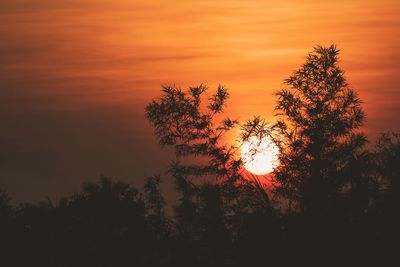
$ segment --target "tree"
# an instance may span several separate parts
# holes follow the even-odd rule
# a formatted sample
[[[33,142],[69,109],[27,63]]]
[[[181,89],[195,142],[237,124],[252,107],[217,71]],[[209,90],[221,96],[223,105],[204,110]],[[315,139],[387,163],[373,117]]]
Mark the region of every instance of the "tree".
[[[355,91],[348,85],[343,71],[338,65],[339,50],[333,45],[327,48],[318,46],[307,57],[305,63],[284,82],[285,87],[276,93],[277,98],[276,113],[280,118],[277,126],[282,134],[284,142],[280,143],[281,151],[279,160],[280,164],[275,173],[278,184],[276,191],[298,205],[299,210],[306,212],[316,212],[321,214],[330,209],[338,196],[344,195],[352,189],[351,176],[348,170],[356,166],[350,164],[357,158],[366,142],[366,137],[356,130],[362,125],[365,116],[361,106],[361,102]]]
[[[203,85],[196,87],[191,87],[189,91],[185,92],[178,88],[174,87],[163,87],[163,97],[152,101],[146,108],[146,116],[155,128],[155,134],[159,139],[160,145],[174,147],[177,158],[180,159],[190,156],[204,156],[208,160],[206,164],[198,165],[185,165],[185,169],[179,169],[187,175],[194,176],[213,175],[217,178],[227,178],[235,180],[237,177],[237,171],[240,165],[238,161],[233,160],[233,154],[236,147],[227,145],[221,142],[224,135],[230,130],[237,125],[237,121],[226,118],[219,121],[217,116],[221,114],[229,95],[226,88],[219,86],[216,93],[210,97],[204,111],[202,111],[202,96],[208,88]],[[178,164],[178,168],[183,165]]]
[[[164,237],[168,235],[169,229],[169,222],[166,216],[165,211],[165,200],[161,192],[160,186],[162,181],[160,175],[156,175],[146,179],[143,189],[145,197],[146,203],[147,218],[153,228],[159,239]]]
[[[11,203],[10,205],[11,199],[11,198],[6,190],[0,188],[0,221],[4,221],[3,220],[10,215],[12,208]]]
[[[68,244],[66,253],[69,253],[75,257],[68,257],[69,265],[82,266],[102,266],[125,265],[130,261],[142,262],[148,260],[150,252],[156,240],[156,233],[153,232],[146,218],[146,209],[144,201],[139,191],[127,183],[119,181],[114,181],[107,177],[102,176],[97,183],[89,182],[84,184],[81,192],[77,193],[70,198],[66,206],[61,210],[64,217],[61,221],[61,228],[57,235],[63,234],[64,238],[62,244]]]
[[[227,89],[220,85],[212,96],[205,96],[207,88],[204,84],[184,91],[176,87],[163,87],[161,97],[152,101],[146,108],[146,116],[154,127],[155,133],[161,145],[173,147],[177,158],[171,165],[168,172],[174,178],[176,188],[180,195],[179,203],[175,207],[175,219],[177,236],[180,241],[180,248],[183,252],[180,261],[190,265],[194,264],[192,260],[197,259],[199,254],[207,254],[204,258],[216,262],[216,258],[223,259],[223,252],[216,256],[214,247],[218,246],[223,247],[221,244],[229,241],[227,215],[232,211],[231,206],[237,196],[236,184],[241,178],[239,174],[241,162],[233,156],[237,148],[223,141],[224,135],[239,123],[223,116],[223,110],[229,95]],[[211,263],[203,262],[203,266]]]
[[[14,255],[15,254],[14,249],[16,247],[15,237],[13,236],[15,232],[14,229],[14,214],[15,210],[11,203],[11,198],[8,193],[5,189],[0,188],[0,236],[1,240],[0,247],[0,253],[1,263],[8,265],[7,264]]]
[[[379,137],[377,141],[374,161],[376,165],[378,175],[381,182],[381,189],[384,193],[383,207],[380,209],[392,220],[394,219],[400,222],[400,214],[398,206],[400,202],[400,133],[384,133]]]
[[[154,127],[161,146],[173,146],[178,160],[168,169],[175,179],[176,188],[182,193],[181,206],[191,205],[191,198],[196,192],[204,177],[212,178],[215,185],[220,182],[233,184],[239,178],[238,171],[240,167],[240,160],[234,160],[234,154],[236,147],[224,144],[221,140],[227,132],[237,125],[237,121],[222,117],[218,122],[218,117],[222,112],[229,95],[226,88],[219,86],[215,94],[208,98],[208,103],[202,104],[202,98],[207,89],[203,84],[197,87],[191,87],[187,93],[176,87],[163,87],[163,94],[161,98],[152,101],[146,108],[147,117]],[[195,158],[202,158],[196,164]],[[190,161],[183,162],[186,157]]]

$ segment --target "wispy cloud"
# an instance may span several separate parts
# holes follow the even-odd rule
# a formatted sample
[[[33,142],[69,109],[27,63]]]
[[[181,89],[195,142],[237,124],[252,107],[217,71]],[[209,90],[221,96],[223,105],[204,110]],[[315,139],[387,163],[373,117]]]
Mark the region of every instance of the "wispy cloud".
[[[111,131],[118,139],[114,146],[108,146],[105,157],[110,163],[109,170],[115,170],[118,163],[112,158],[125,159],[130,152],[120,148],[128,143],[134,155],[135,146],[152,143],[151,131],[145,121],[143,109],[147,102],[158,95],[161,84],[192,85],[205,82],[212,86],[221,83],[229,87],[232,96],[228,110],[234,118],[246,119],[254,114],[260,114],[271,119],[274,102],[272,93],[282,85],[282,80],[302,63],[306,54],[316,44],[327,45],[336,43],[341,50],[341,63],[353,87],[359,91],[368,115],[367,131],[372,135],[387,129],[400,129],[399,117],[400,91],[398,87],[398,78],[400,74],[400,3],[394,0],[368,1],[355,0],[321,1],[312,0],[292,1],[237,1],[219,0],[195,1],[67,0],[63,1],[45,0],[3,0],[1,5],[0,44],[0,117],[7,130],[0,133],[0,139],[23,144],[23,149],[10,145],[3,148],[4,153],[15,156],[13,163],[8,162],[7,173],[0,173],[6,183],[18,187],[11,179],[21,179],[28,173],[35,177],[43,176],[45,180],[65,172],[72,176],[82,177],[81,173],[90,174],[91,165],[80,165],[75,161],[68,166],[51,159],[66,160],[63,149],[58,143],[64,144],[83,161],[93,156],[92,164],[106,161],[98,157],[99,151],[86,149],[77,141],[80,126],[83,130],[81,138],[87,142],[92,142],[90,136],[95,136],[92,144],[104,145]],[[55,128],[49,127],[55,122],[62,131],[69,132],[71,127],[78,127],[72,135],[60,135]],[[152,151],[146,152],[142,146],[140,157],[163,157]],[[127,177],[132,170],[126,163],[118,174]],[[26,169],[24,173],[10,175],[17,169],[15,161]],[[53,187],[62,188],[64,182],[60,179]],[[27,161],[36,156],[33,166]],[[84,125],[91,125],[94,131],[87,129]],[[128,160],[140,160],[138,155]],[[73,165],[79,166],[72,172]],[[135,135],[134,139],[125,133]],[[37,192],[43,196],[47,192]]]

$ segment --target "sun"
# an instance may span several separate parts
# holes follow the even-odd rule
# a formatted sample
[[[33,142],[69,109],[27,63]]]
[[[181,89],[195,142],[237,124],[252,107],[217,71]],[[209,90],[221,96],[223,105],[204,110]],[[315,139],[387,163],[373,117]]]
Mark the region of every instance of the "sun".
[[[257,175],[264,175],[269,173],[273,171],[278,164],[279,148],[269,137],[265,136],[261,139],[255,136],[251,136],[248,140],[243,143],[241,150],[241,158],[243,162],[245,168],[250,172]]]

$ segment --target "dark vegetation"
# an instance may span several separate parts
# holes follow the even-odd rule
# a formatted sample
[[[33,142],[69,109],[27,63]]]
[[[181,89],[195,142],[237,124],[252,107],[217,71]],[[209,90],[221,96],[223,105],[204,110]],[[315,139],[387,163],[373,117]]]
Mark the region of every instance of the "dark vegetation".
[[[360,100],[346,82],[343,72],[338,65],[338,50],[333,46],[328,48],[318,47],[309,54],[304,65],[285,81],[285,87],[276,93],[277,100],[276,111],[278,122],[271,124],[257,117],[241,125],[243,141],[254,135],[261,137],[266,134],[274,140],[281,150],[279,167],[273,173],[274,181],[270,191],[263,186],[262,177],[251,176],[243,171],[242,162],[235,157],[236,147],[227,145],[223,140],[226,133],[240,124],[236,121],[224,117],[222,112],[228,96],[227,90],[221,86],[204,104],[204,96],[207,88],[203,85],[184,91],[174,87],[164,87],[160,98],[154,100],[146,108],[146,114],[161,145],[173,147],[177,158],[165,174],[172,177],[179,197],[171,215],[167,214],[161,188],[162,176],[148,178],[140,191],[127,184],[102,177],[98,183],[85,183],[81,191],[54,204],[49,200],[41,203],[12,206],[7,191],[0,191],[0,266],[259,266],[399,266],[400,230],[400,134],[390,133],[382,134],[374,144],[366,148],[367,138],[358,130],[365,119]]]

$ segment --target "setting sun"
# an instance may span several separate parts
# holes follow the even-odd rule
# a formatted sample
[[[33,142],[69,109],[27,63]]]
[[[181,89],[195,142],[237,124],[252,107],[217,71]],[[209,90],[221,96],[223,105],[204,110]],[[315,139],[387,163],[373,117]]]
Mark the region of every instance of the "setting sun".
[[[253,136],[243,143],[241,150],[241,158],[246,169],[252,173],[258,175],[264,175],[272,172],[277,165],[278,161],[279,149],[276,144],[271,141],[271,139],[266,136],[261,139],[255,136]]]

